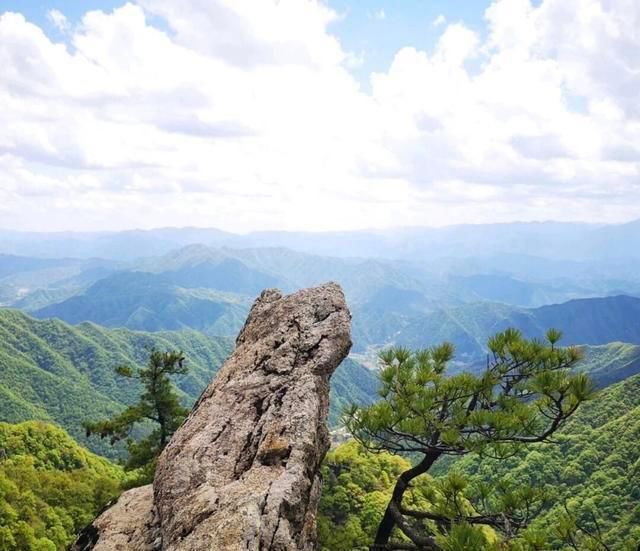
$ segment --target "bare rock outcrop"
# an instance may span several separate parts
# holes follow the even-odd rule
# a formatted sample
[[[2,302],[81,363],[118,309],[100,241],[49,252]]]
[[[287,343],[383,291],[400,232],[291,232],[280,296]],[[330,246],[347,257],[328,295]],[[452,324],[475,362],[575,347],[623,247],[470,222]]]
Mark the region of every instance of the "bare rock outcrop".
[[[150,551],[235,550],[276,551],[313,550],[315,545],[315,518],[320,489],[319,466],[329,446],[326,418],[328,411],[329,377],[351,349],[350,316],[340,286],[331,283],[283,297],[277,290],[266,290],[256,301],[236,342],[236,349],[195,405],[190,415],[160,457],[153,486],[125,492],[117,504],[94,521],[95,542],[75,549]]]

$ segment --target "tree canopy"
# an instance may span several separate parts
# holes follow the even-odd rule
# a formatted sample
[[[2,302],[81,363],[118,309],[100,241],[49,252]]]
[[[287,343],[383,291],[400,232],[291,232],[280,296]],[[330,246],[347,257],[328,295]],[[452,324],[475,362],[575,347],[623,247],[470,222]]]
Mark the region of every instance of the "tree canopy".
[[[87,435],[97,434],[102,438],[109,438],[112,444],[126,439],[129,456],[124,468],[130,469],[142,469],[142,482],[151,479],[155,468],[155,461],[168,442],[171,436],[184,420],[189,410],[181,405],[171,379],[172,375],[182,375],[188,372],[182,352],[174,351],[161,351],[153,349],[150,353],[147,368],[136,370],[128,366],[118,366],[115,371],[123,377],[140,380],[144,390],[137,403],[129,406],[122,412],[110,419],[85,423]],[[131,437],[131,431],[137,424],[152,422],[153,428],[148,435],[137,441]]]
[[[380,390],[381,400],[367,407],[352,406],[345,414],[346,426],[358,441],[369,450],[411,455],[417,461],[398,477],[384,514],[379,524],[372,549],[410,549],[433,550],[488,549],[487,526],[499,534],[504,542],[516,549],[523,545],[534,545],[523,532],[539,508],[543,496],[533,487],[510,487],[502,484],[469,486],[465,478],[453,470],[445,479],[439,490],[444,498],[429,508],[416,509],[408,507],[404,500],[405,493],[415,479],[428,472],[440,457],[473,454],[505,459],[523,446],[548,441],[592,394],[593,389],[587,375],[571,373],[571,368],[582,358],[579,349],[557,347],[561,335],[559,331],[549,330],[544,341],[525,339],[518,330],[508,329],[492,337],[488,343],[489,354],[486,367],[478,373],[464,372],[449,374],[447,368],[454,355],[454,347],[448,343],[416,352],[403,348],[392,348],[381,353]]]
[[[15,425],[0,422],[0,551],[64,551],[75,539],[75,534],[94,519],[96,515],[105,505],[119,494],[123,476],[122,469],[82,448],[62,429],[42,422],[30,421]]]

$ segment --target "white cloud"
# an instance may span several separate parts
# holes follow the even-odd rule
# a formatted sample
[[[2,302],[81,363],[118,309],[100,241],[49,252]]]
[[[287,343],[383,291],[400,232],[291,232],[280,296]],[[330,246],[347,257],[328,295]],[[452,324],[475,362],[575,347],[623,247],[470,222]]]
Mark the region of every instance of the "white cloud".
[[[446,18],[443,14],[439,14],[432,22],[432,26],[434,27],[438,27],[445,24],[446,22]]]
[[[496,0],[486,12],[487,39],[462,24],[437,20],[443,31],[432,52],[403,47],[387,70],[371,76],[371,93],[365,93],[348,70],[362,63],[362,54],[345,51],[330,30],[337,15],[324,4],[310,0],[187,0],[179,5],[168,0],[142,0],[108,13],[89,11],[75,27],[66,26],[70,46],[54,42],[18,13],[0,15],[0,208],[2,226],[29,229],[83,229],[205,224],[240,231],[259,228],[324,229],[548,218],[566,219],[619,220],[640,216],[640,36],[640,6],[632,0],[546,0],[536,8],[527,0]]]
[[[386,13],[384,9],[381,8],[369,13],[369,17],[378,21],[382,21],[386,19],[387,17]]]
[[[68,21],[66,17],[63,13],[56,9],[50,9],[47,13],[47,15],[52,24],[56,27],[57,30],[64,33],[68,30],[69,25]]]

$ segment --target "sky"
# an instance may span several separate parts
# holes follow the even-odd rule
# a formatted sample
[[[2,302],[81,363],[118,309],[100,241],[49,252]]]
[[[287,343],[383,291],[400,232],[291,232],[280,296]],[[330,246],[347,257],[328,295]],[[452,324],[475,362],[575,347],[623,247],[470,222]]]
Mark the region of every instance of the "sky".
[[[84,231],[175,226],[215,227],[238,232],[257,230],[337,230],[539,220],[580,221],[620,223],[640,217],[640,3],[635,0],[379,0],[133,0],[0,0],[0,228],[31,231]]]

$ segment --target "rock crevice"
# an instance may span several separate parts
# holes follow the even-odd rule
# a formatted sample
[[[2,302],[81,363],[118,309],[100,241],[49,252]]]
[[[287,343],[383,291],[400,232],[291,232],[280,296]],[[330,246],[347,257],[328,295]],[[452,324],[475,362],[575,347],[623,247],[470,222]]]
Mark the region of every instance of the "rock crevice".
[[[254,304],[236,342],[236,349],[201,396],[184,424],[176,433],[160,457],[153,485],[126,492],[117,503],[93,523],[94,543],[73,548],[109,551],[120,549],[177,551],[210,550],[277,551],[310,550],[315,548],[315,515],[320,492],[319,466],[329,446],[326,418],[328,412],[329,378],[351,348],[350,317],[340,286],[330,283],[285,296],[273,289],[264,291]]]

